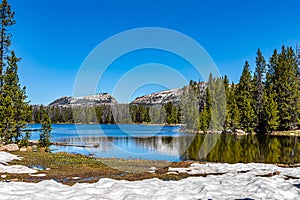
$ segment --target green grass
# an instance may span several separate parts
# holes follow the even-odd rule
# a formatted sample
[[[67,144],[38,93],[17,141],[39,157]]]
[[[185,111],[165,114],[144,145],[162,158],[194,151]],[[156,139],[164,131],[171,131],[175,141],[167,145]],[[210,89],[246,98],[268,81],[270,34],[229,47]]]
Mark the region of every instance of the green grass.
[[[40,149],[38,152],[16,152],[15,154],[24,158],[19,161],[14,161],[10,163],[10,165],[17,164],[26,166],[31,168],[39,166],[45,169],[50,167],[50,170],[40,170],[38,173],[46,174],[46,177],[33,177],[28,174],[6,174],[7,178],[0,178],[0,180],[15,180],[27,182],[40,182],[38,181],[53,179],[64,184],[71,185],[77,182],[96,182],[102,178],[110,178],[120,180],[128,180],[130,181],[147,179],[152,178],[159,178],[165,180],[177,180],[188,177],[188,174],[170,175],[166,174],[169,166],[176,167],[187,167],[192,163],[186,162],[172,163],[164,161],[136,160],[114,159],[115,158],[101,159],[97,159],[81,155],[77,155],[65,153],[47,153]],[[156,173],[149,173],[150,167],[157,167]],[[74,177],[81,177],[77,180],[74,180]]]

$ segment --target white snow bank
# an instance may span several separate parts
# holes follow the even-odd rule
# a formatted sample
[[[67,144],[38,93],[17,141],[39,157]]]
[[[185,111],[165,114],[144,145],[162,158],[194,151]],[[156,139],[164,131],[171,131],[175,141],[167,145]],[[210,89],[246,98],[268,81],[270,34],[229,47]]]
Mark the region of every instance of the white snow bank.
[[[245,164],[241,163],[232,164],[220,163],[212,163],[202,164],[194,163],[188,168],[169,168],[169,172],[187,173],[192,175],[201,174],[214,174],[233,173],[231,174],[246,173],[251,174],[255,176],[258,175],[265,175],[278,172],[280,176],[291,176],[295,178],[299,178],[300,180],[300,168],[284,168],[276,166],[271,164],[253,163],[249,163]]]
[[[16,173],[20,174],[25,173],[35,173],[38,171],[33,169],[32,169],[25,166],[20,165],[16,165],[6,166],[7,164],[13,160],[18,160],[22,159],[22,158],[16,155],[15,155],[5,152],[0,151],[0,173]],[[6,165],[3,165],[4,164]]]
[[[295,177],[300,177],[299,168],[282,168],[271,165],[249,163],[251,164],[194,164],[189,168],[185,168],[189,172],[194,172],[197,170],[209,170],[209,172],[221,172],[226,174],[220,175],[209,175],[206,177],[191,177],[178,181],[164,181],[157,179],[151,179],[131,182],[127,181],[120,181],[108,179],[102,179],[96,183],[91,184],[83,183],[72,186],[66,186],[52,180],[48,181],[44,181],[36,184],[30,183],[13,182],[9,183],[4,182],[0,182],[0,194],[1,200],[10,199],[78,199],[82,200],[87,199],[168,199],[240,199],[244,198],[261,199],[299,199],[300,193],[300,178],[287,178],[284,174],[289,174]],[[281,174],[270,177],[263,177],[255,176],[267,172],[272,172],[275,170]],[[197,168],[193,171],[190,168]]]
[[[1,151],[0,152],[0,163],[5,164],[14,160],[19,160],[22,158],[16,155]]]
[[[27,166],[17,165],[7,166],[0,164],[0,173],[9,173],[14,174],[31,173],[35,173],[39,171],[26,167]]]
[[[240,175],[236,176],[223,176],[193,177],[178,181],[163,181],[155,179],[131,182],[125,181],[119,181],[108,179],[102,179],[98,182],[93,184],[77,184],[71,187],[60,184],[53,181],[44,181],[36,184],[16,182],[6,183],[0,183],[0,193],[1,199],[77,199],[162,199],[223,199],[252,198],[257,199],[264,198],[273,199],[297,199],[300,194],[300,190],[297,188],[298,182],[294,180],[286,181],[279,177],[264,178],[260,177],[251,178]]]

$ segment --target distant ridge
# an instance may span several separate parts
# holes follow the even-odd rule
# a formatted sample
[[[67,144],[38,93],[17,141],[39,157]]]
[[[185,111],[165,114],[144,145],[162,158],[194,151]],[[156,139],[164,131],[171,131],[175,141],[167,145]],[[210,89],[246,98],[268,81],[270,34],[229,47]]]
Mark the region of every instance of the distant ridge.
[[[97,94],[79,97],[62,97],[54,101],[47,106],[51,107],[55,106],[62,107],[69,107],[84,106],[91,107],[89,106],[106,105],[113,105],[119,103],[115,100],[116,99],[107,93],[99,93],[101,94]]]
[[[142,105],[160,105],[165,104],[169,102],[171,102],[174,104],[178,105],[180,104],[180,100],[183,92],[183,89],[181,88],[179,89],[174,89],[166,90],[164,91],[138,97],[133,101],[132,100],[131,104]]]
[[[79,106],[86,107],[106,105],[110,106],[118,104],[118,103],[114,97],[107,93],[100,93],[98,94],[79,97],[62,97],[54,101],[47,106],[52,107],[74,107]],[[162,105],[171,102],[175,105],[179,105],[180,103],[183,92],[183,88],[177,88],[173,89],[167,90],[138,97],[129,104],[136,105],[142,105],[149,106]],[[200,94],[203,94],[206,88],[206,82],[202,82],[198,83]]]
[[[164,91],[138,97],[133,101],[132,100],[131,104],[140,105],[150,105],[148,106],[157,105],[161,105],[171,102],[175,105],[179,105],[180,103],[183,92],[183,88],[176,88],[178,89],[174,89],[166,90]],[[206,88],[206,84],[207,83],[203,82],[198,83],[200,94],[203,94]]]

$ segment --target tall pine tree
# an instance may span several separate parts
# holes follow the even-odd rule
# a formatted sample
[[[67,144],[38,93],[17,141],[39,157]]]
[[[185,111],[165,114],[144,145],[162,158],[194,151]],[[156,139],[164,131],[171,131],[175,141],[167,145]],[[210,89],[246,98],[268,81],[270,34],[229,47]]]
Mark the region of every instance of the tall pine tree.
[[[240,111],[239,111],[237,103],[236,87],[233,82],[230,87],[229,94],[227,100],[228,104],[227,108],[228,112],[228,129],[229,127],[232,131],[236,131],[236,129],[240,128]]]
[[[239,83],[237,87],[237,104],[240,111],[240,127],[247,132],[252,132],[254,128],[256,120],[255,111],[254,113],[253,104],[253,91],[252,78],[248,61],[246,61],[244,67]]]
[[[14,12],[11,11],[11,7],[7,1],[8,0],[2,0],[2,2],[0,5],[0,16],[1,20],[0,37],[0,89],[2,88],[3,82],[3,75],[6,64],[6,58],[8,51],[9,53],[9,48],[11,45],[11,35],[9,32],[8,28],[16,23],[14,19]]]
[[[263,130],[262,117],[263,119],[263,110],[264,102],[263,104],[264,96],[264,75],[266,68],[266,62],[259,48],[257,52],[256,62],[256,66],[254,75],[253,80],[255,88],[254,93],[255,101],[255,111],[257,116],[257,120],[256,125],[257,123],[256,129],[258,132],[262,132]]]
[[[14,12],[11,11],[11,7],[6,0],[3,0],[0,6],[1,25],[0,34],[0,100],[0,140],[2,139],[5,143],[18,142],[21,135],[21,130],[26,126],[26,121],[30,115],[30,110],[29,103],[25,101],[27,97],[25,91],[25,87],[21,87],[19,82],[18,71],[18,63],[20,59],[16,57],[14,51],[10,51],[11,39],[11,35],[9,32],[8,27],[12,26],[15,22],[14,17]]]
[[[297,70],[296,59],[294,51],[290,48],[285,48],[283,45],[281,52],[278,56],[278,62],[276,63],[274,81],[274,88],[277,93],[276,100],[278,104],[278,108],[280,120],[279,127],[280,130],[288,130],[296,127],[298,121],[299,103],[299,80],[297,76]]]
[[[14,132],[15,141],[18,142],[21,135],[21,133],[22,129],[26,126],[27,120],[31,114],[31,110],[29,104],[30,103],[26,101],[27,96],[26,95],[26,87],[21,87],[20,83],[19,82],[18,71],[18,67],[17,63],[18,63],[20,59],[16,57],[16,56],[13,50],[11,54],[11,55],[8,59],[8,66],[5,73],[4,80],[3,91],[5,95],[10,96],[12,100],[11,105],[12,103],[13,120],[15,124],[13,128]]]
[[[42,134],[41,132],[40,137],[38,141],[38,145],[41,147],[45,147],[45,150],[46,152],[49,151],[49,147],[51,144],[51,140],[50,142],[52,135],[51,137],[51,132],[52,128],[51,125],[51,121],[47,113],[45,112],[44,111],[42,118],[42,130],[41,128]]]

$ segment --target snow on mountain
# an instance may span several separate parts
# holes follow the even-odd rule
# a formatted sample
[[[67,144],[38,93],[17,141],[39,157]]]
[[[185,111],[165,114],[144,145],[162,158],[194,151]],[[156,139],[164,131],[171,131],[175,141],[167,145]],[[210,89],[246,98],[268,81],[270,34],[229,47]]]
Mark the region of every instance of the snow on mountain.
[[[175,104],[180,104],[180,99],[182,95],[183,91],[183,89],[170,89],[172,90],[168,90],[160,92],[147,95],[141,97],[137,97],[133,102],[131,102],[132,104],[147,105],[153,105],[164,104],[170,102],[174,103]]]
[[[114,97],[106,93],[101,93],[99,94],[92,95],[80,97],[63,97],[56,100],[49,104],[49,106],[70,107],[79,106],[87,106],[106,105],[113,105],[117,103],[117,102]]]
[[[114,97],[106,93],[102,93],[98,94],[80,97],[62,97],[56,100],[49,104],[49,106],[69,107],[80,106],[84,106],[107,105],[114,105],[118,103]],[[162,105],[171,102],[176,105],[180,105],[181,97],[183,93],[183,88],[174,88],[176,89],[172,89],[159,92],[138,97],[133,101],[132,100],[131,104],[138,105]],[[205,89],[206,87],[206,83],[202,81],[199,85],[200,94],[204,94]]]
[[[177,87],[177,89],[173,89],[167,90],[164,91],[138,97],[133,101],[132,100],[131,104],[144,105],[160,105],[165,104],[169,102],[171,102],[176,105],[180,104],[182,93],[183,95],[183,88],[178,89]],[[204,92],[206,88],[206,84],[205,82],[201,82],[197,85],[199,86],[200,94],[204,94]]]

